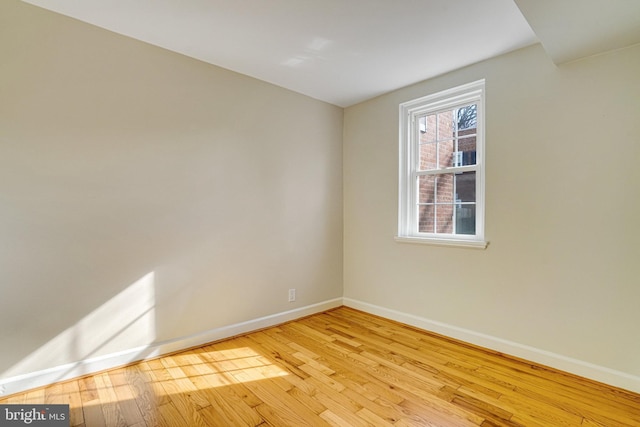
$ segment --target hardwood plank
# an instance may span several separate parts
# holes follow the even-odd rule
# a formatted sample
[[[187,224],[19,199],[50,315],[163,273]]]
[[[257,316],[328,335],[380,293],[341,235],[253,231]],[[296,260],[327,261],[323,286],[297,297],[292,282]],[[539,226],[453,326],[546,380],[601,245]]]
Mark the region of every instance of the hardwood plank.
[[[149,383],[146,376],[140,368],[139,364],[122,368],[125,379],[131,388],[137,405],[147,426],[155,426],[160,424],[159,415],[159,407],[161,404],[155,394],[154,389]]]
[[[45,404],[68,404],[68,396],[65,396],[62,383],[55,383],[45,388]]]
[[[195,386],[186,378],[181,378],[180,380],[174,381],[167,381],[162,384],[173,406],[181,415],[189,425],[201,427],[205,427],[207,424],[199,411],[204,407],[210,406],[209,402],[205,400],[205,405],[198,404],[198,399],[193,399],[193,396],[188,392],[195,390]],[[185,386],[184,382],[188,382],[191,386],[191,390]]]
[[[356,415],[366,421],[368,425],[371,425],[375,427],[390,427],[394,425],[392,424],[367,408],[363,408],[356,412]]]
[[[280,417],[278,409],[265,404],[261,404],[256,407],[257,412],[266,420],[268,425],[273,426],[290,426],[295,427],[295,424],[292,424]],[[221,424],[211,424],[214,425],[223,425]]]
[[[80,426],[84,424],[84,417],[82,409],[82,402],[80,398],[80,390],[79,386],[78,381],[68,381],[62,384],[63,387],[63,391],[67,397],[67,401],[69,405],[70,417],[69,423],[71,427]]]
[[[126,426],[343,426],[504,426],[508,427],[591,426],[640,426],[640,395],[507,356],[351,309],[343,307],[256,332],[78,379],[55,384],[0,399],[0,403],[69,403],[71,425],[75,427]]]
[[[513,413],[505,409],[500,405],[491,404],[482,399],[478,399],[460,389],[455,390],[446,387],[440,392],[439,396],[457,406],[485,418],[484,422],[480,425],[486,424],[488,420],[492,424],[496,425],[511,426],[517,426],[518,424],[511,421]]]
[[[178,410],[171,401],[158,407],[159,418],[159,425],[168,427],[175,426],[189,426],[188,420],[183,417]]]
[[[329,410],[326,410],[319,415],[324,420],[330,425],[336,427],[344,427],[349,426],[349,422],[336,414]]]
[[[95,375],[94,378],[100,403],[104,416],[105,422],[108,426],[121,427],[127,426],[127,423],[122,412],[120,404],[124,402],[119,402],[109,377],[108,373],[100,373],[102,374]]]
[[[245,385],[250,389],[268,406],[277,412],[278,417],[287,425],[298,426],[315,426],[324,425],[319,417],[311,410],[278,387],[272,384],[270,380],[264,381],[253,381]]]
[[[126,379],[124,370],[115,370],[107,373],[107,374],[111,382],[111,387],[116,398],[123,417],[127,424],[131,426],[137,424],[144,423],[144,419],[136,401],[134,393]]]
[[[78,379],[78,386],[80,393],[80,399],[82,403],[83,414],[83,418],[86,424],[84,425],[101,427],[106,426],[106,422],[100,402],[94,377],[87,377]]]
[[[41,404],[45,403],[45,388],[39,388],[41,389],[37,389],[29,391],[25,393],[24,403],[27,404]]]
[[[342,394],[349,398],[362,407],[361,410],[365,409],[372,413],[376,414],[377,417],[385,423],[392,424],[399,420],[399,415],[393,408],[382,399],[377,399],[371,400],[351,389],[347,388]]]
[[[342,402],[338,402],[335,398],[342,395],[340,393],[329,395],[322,393],[317,393],[314,397],[319,402],[328,409],[331,413],[335,415],[346,423],[343,425],[354,426],[360,426],[365,427],[369,426],[367,421],[358,417],[356,413],[361,408],[352,402],[347,398],[342,400]]]

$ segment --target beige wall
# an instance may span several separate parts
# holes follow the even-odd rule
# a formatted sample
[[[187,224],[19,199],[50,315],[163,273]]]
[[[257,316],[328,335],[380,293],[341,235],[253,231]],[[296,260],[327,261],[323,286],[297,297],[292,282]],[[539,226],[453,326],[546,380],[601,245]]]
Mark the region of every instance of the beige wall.
[[[0,344],[0,378],[176,338],[342,296],[342,109],[30,6],[15,0],[5,0],[0,6]],[[297,288],[297,302],[287,303],[287,289]]]
[[[12,0],[0,5],[0,378],[169,340],[339,297],[343,296],[640,376],[640,341],[635,339],[640,322],[637,247],[640,238],[639,105],[640,46],[555,68],[540,46],[524,49],[386,95],[352,107],[343,110],[249,78],[98,29]],[[487,88],[487,238],[492,242],[486,251],[402,244],[392,240],[397,228],[398,103],[485,77]],[[298,289],[296,303],[285,302],[288,288]]]
[[[640,321],[640,264],[638,260],[640,236],[640,119],[640,45],[630,48],[556,67],[538,45],[480,63],[391,93],[346,109],[344,137],[345,297],[484,334],[630,374],[640,375],[638,328]],[[397,228],[398,138],[398,103],[482,78],[486,78],[486,235],[491,245],[485,250],[404,244],[393,241]]]

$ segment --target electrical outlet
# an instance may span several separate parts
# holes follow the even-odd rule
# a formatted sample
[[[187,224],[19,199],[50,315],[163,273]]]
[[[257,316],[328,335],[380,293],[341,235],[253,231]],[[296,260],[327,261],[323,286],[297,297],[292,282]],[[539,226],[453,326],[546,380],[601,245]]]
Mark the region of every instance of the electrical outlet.
[[[6,390],[4,385],[0,385],[0,395],[3,395],[4,394]]]
[[[291,302],[295,301],[296,299],[296,289],[289,289],[288,294],[288,301]]]

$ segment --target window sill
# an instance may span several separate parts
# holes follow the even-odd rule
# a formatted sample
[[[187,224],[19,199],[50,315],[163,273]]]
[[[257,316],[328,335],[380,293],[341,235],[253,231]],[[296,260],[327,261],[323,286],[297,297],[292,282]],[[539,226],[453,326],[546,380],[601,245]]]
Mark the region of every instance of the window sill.
[[[486,249],[489,243],[488,241],[465,240],[432,238],[411,237],[403,236],[396,236],[395,239],[397,242],[404,243],[420,244],[440,246],[448,246],[478,249]]]

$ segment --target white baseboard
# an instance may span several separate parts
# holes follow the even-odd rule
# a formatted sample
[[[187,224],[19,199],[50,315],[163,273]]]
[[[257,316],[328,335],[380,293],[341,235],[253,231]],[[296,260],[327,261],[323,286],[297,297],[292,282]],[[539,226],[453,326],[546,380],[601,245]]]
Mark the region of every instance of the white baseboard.
[[[0,380],[0,396],[8,395],[125,365],[134,362],[152,358],[276,325],[344,305],[356,309],[486,348],[627,390],[640,393],[640,377],[532,347],[473,331],[349,298],[337,298],[319,303],[238,323],[224,326],[188,336],[182,337],[103,356],[88,359],[39,371]]]
[[[505,354],[510,355],[569,373],[634,392],[640,393],[640,377],[623,372],[525,345],[428,319],[345,297],[343,301],[345,306],[349,307],[439,334]]]
[[[98,357],[88,359],[22,375],[0,379],[0,396],[13,394],[54,383],[118,367],[134,362],[152,358],[190,348],[272,326],[338,307],[342,305],[342,297],[322,302],[303,307],[205,331],[192,335],[156,343]]]

